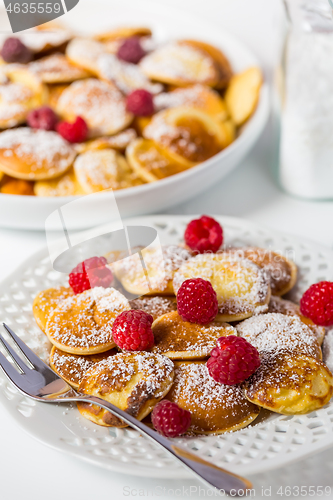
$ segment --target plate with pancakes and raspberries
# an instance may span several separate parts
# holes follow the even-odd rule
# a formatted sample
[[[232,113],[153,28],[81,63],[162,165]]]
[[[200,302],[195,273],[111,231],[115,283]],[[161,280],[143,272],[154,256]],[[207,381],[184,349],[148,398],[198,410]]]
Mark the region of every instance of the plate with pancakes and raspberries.
[[[90,2],[81,1],[73,13],[66,13],[66,25],[46,24],[9,38],[1,34],[0,46],[0,226],[28,229],[44,229],[45,219],[55,210],[76,197],[99,192],[96,207],[106,207],[112,189],[123,218],[159,211],[195,196],[222,178],[244,158],[261,133],[269,113],[269,90],[259,62],[247,47],[227,33],[186,12],[172,10],[148,0],[143,0],[139,5],[133,0],[98,0],[93,9]],[[90,216],[73,219],[71,229],[82,229],[106,223],[101,211],[87,202],[86,212]]]
[[[107,400],[204,459],[238,474],[245,475],[280,467],[330,447],[333,443],[333,385],[332,338],[330,327],[333,323],[333,252],[303,239],[279,233],[244,220],[219,216],[161,216],[140,217],[126,220],[128,226],[149,226],[157,231],[161,247],[148,246],[130,254],[112,251],[77,261],[70,272],[62,273],[53,268],[47,251],[39,252],[22,264],[0,287],[0,316],[52,369],[77,391]],[[20,394],[0,374],[0,401],[20,427],[47,445],[104,468],[145,477],[184,478],[189,476],[164,451],[107,411],[92,404],[43,405]]]

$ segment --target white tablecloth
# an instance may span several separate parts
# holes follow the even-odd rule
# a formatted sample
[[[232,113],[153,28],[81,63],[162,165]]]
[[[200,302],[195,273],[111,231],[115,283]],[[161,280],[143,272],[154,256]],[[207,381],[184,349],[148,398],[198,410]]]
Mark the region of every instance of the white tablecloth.
[[[166,499],[175,497],[177,488],[185,488],[184,497],[198,498],[209,495],[202,490],[200,495],[195,489],[189,490],[190,486],[199,487],[198,481],[169,481],[140,478],[105,471],[84,463],[46,447],[27,435],[11,421],[5,410],[0,408],[0,498],[4,500],[34,499],[63,500],[87,500],[92,498],[117,499],[136,496]],[[333,203],[328,202],[316,203],[294,199],[281,192],[274,180],[276,138],[272,133],[272,127],[268,125],[265,132],[251,153],[235,171],[209,191],[183,205],[175,207],[169,213],[200,213],[229,215],[246,218],[279,230],[303,236],[329,246],[333,246],[333,235],[330,222],[333,217]],[[279,20],[283,9],[279,0],[154,0],[200,13],[205,18],[239,37],[258,55],[265,69],[267,78],[271,79],[278,50],[279,36]],[[15,231],[0,229],[0,279],[4,278],[23,260],[45,244],[44,234],[35,232]],[[307,463],[307,474],[295,484],[333,485],[330,475],[329,452]],[[257,487],[256,496],[261,496],[261,484],[270,485],[266,475],[254,478]],[[290,484],[288,476],[283,472],[271,474],[272,480],[278,476],[282,485]],[[320,460],[326,463],[325,472],[318,476]],[[265,495],[278,499],[274,490]],[[79,5],[76,10],[79,16]]]

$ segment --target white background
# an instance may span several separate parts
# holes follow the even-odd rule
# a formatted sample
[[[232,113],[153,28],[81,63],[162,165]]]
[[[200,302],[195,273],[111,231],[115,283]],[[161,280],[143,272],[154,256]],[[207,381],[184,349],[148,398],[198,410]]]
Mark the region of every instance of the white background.
[[[173,489],[200,485],[195,481],[167,481],[138,478],[102,470],[66,456],[50,449],[35,441],[12,423],[4,409],[0,407],[0,499],[5,500],[36,499],[61,500],[87,500],[96,497],[106,499],[134,498],[134,494],[146,493],[142,498],[176,498],[171,494],[163,493],[163,488]],[[231,215],[246,218],[286,232],[304,236],[328,246],[333,246],[332,220],[333,216],[333,203],[327,202],[316,203],[294,199],[281,192],[274,180],[276,138],[269,123],[265,132],[247,159],[231,174],[208,192],[181,206],[174,207],[169,213],[199,213]],[[199,13],[203,18],[232,33],[248,44],[261,60],[267,80],[272,80],[272,71],[276,63],[280,38],[280,22],[282,11],[282,1],[276,0],[154,0],[154,1]],[[24,259],[45,244],[43,233],[15,231],[0,229],[0,279],[4,278]],[[304,478],[304,484],[333,485],[333,480],[323,475],[325,483],[321,483],[316,473],[320,460],[324,461],[327,471],[333,470],[329,462],[330,452],[315,460]],[[132,490],[132,496],[124,497],[124,486]],[[282,484],[287,485],[287,477],[280,473]],[[203,489],[200,499],[208,495]],[[193,491],[191,498],[199,498]],[[151,495],[156,486],[156,497]],[[261,496],[259,487],[256,496]],[[258,478],[257,485],[261,484]],[[303,484],[301,479],[298,484]]]

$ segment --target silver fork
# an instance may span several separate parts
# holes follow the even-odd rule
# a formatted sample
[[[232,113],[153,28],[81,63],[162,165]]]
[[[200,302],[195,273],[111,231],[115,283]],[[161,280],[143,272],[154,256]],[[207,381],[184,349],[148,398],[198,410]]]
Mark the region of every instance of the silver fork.
[[[21,393],[37,401],[49,403],[85,402],[95,404],[109,411],[124,421],[131,427],[137,430],[165,449],[207,485],[216,488],[234,496],[244,496],[247,489],[251,489],[252,485],[249,481],[202,459],[166,438],[132,416],[106,401],[97,397],[77,393],[39,358],[7,325],[3,324],[8,333],[26,360],[26,363],[0,334],[0,342],[14,363],[11,363],[0,351],[0,367],[8,378]]]

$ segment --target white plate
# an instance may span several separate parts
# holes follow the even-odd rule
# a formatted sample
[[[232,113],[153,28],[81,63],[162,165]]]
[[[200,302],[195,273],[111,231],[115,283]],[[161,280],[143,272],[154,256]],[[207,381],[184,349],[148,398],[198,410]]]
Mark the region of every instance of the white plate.
[[[97,31],[120,25],[142,25],[151,27],[157,39],[162,40],[173,38],[195,38],[208,41],[223,49],[230,60],[235,71],[240,71],[252,65],[261,65],[255,56],[246,46],[230,35],[211,25],[198,16],[194,16],[179,9],[175,10],[148,0],[112,0],[98,1],[80,0],[80,2],[63,20],[77,31],[84,32]],[[157,182],[115,192],[116,198],[122,218],[147,213],[157,212],[185,201],[205,190],[226,175],[245,157],[260,135],[266,122],[269,112],[269,92],[268,85],[264,83],[256,111],[234,143],[211,159],[187,171]],[[71,197],[63,198],[43,198],[0,194],[0,226],[29,229],[44,229],[45,220],[49,214],[72,199]],[[108,222],[108,216],[103,208],[109,193],[102,193],[96,206],[87,208],[86,214],[75,219],[69,229],[81,229]]]
[[[158,447],[132,430],[99,427],[81,417],[75,406],[60,406],[37,403],[22,396],[0,374],[0,400],[16,422],[31,435],[48,445],[107,469],[149,477],[187,477],[187,472]],[[230,470],[246,475],[278,467],[325,449],[333,444],[333,402],[326,407],[307,415],[290,417],[271,414],[251,427],[229,434],[176,440],[200,456]],[[9,324],[21,337],[32,348],[43,358],[47,358],[49,347],[46,337],[35,324],[31,309],[32,301],[37,292],[63,282],[67,277],[52,270],[47,254],[44,250],[28,260],[0,286],[0,320]],[[332,251],[301,239],[277,233],[242,220],[216,216],[224,227],[225,243],[235,245],[256,245],[277,250],[294,259],[299,267],[299,281],[293,293],[296,300],[310,284],[324,279],[333,280],[333,255]],[[152,216],[137,218],[125,222],[129,225],[147,225],[157,229],[162,243],[179,243],[182,239],[185,226],[193,216]]]

